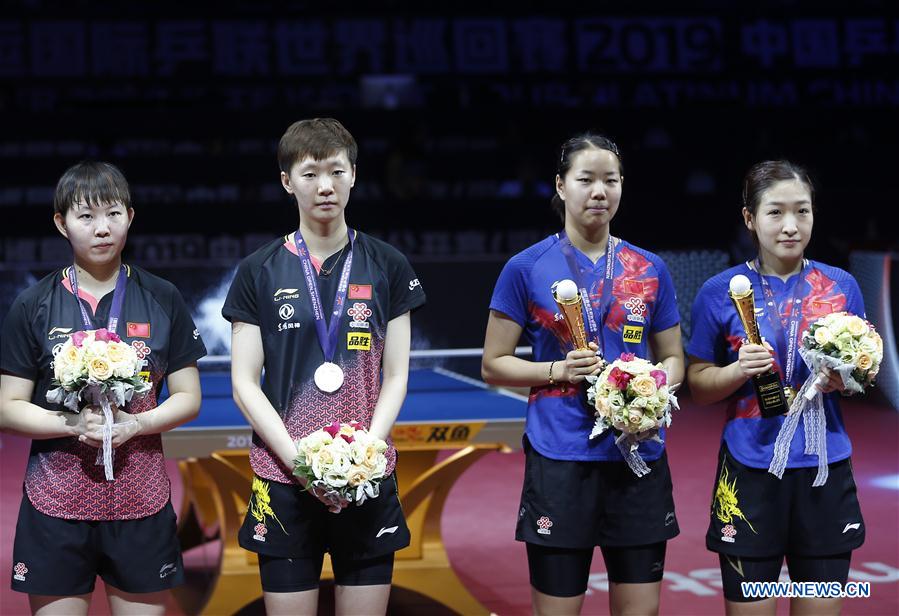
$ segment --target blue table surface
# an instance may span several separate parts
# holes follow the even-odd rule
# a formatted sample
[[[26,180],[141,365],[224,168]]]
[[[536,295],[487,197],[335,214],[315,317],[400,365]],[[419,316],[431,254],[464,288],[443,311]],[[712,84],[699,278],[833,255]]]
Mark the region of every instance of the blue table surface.
[[[526,412],[526,402],[519,398],[502,394],[473,382],[446,373],[429,370],[411,370],[407,394],[398,418],[398,422],[429,423],[473,421],[478,420],[523,420]],[[202,406],[198,418],[179,428],[214,428],[236,426],[247,427],[247,422],[233,401],[229,373],[204,371],[201,367]]]

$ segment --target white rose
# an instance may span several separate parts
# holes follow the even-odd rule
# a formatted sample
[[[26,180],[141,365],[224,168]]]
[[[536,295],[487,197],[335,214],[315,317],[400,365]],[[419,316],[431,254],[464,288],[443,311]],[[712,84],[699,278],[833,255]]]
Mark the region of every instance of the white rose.
[[[849,333],[856,337],[862,336],[868,332],[868,325],[860,318],[856,316],[849,316],[847,320],[846,328]]]
[[[95,357],[88,362],[88,376],[95,381],[104,381],[110,378],[113,373],[111,364],[107,359],[100,357]]]
[[[817,327],[814,333],[814,337],[815,341],[819,346],[823,346],[834,341],[834,337],[832,333],[829,328],[825,327]]]
[[[107,343],[102,341],[96,341],[96,340],[89,343],[85,342],[82,347],[84,350],[84,357],[89,362],[95,358],[101,358],[108,361],[107,347]]]

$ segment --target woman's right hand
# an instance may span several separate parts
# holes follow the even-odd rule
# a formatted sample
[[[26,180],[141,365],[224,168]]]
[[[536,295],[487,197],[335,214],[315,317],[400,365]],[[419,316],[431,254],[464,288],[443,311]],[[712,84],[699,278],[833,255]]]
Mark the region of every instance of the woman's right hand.
[[[747,379],[757,375],[762,374],[770,370],[774,365],[773,349],[765,340],[761,345],[744,342],[741,346],[738,353],[738,359],[736,363],[741,374]]]
[[[556,363],[562,364],[562,373],[560,377],[554,380],[568,382],[575,384],[582,382],[586,376],[598,374],[603,369],[604,363],[601,357],[597,356],[598,346],[593,342],[588,342],[589,349],[583,350],[576,349],[569,352],[564,360]]]

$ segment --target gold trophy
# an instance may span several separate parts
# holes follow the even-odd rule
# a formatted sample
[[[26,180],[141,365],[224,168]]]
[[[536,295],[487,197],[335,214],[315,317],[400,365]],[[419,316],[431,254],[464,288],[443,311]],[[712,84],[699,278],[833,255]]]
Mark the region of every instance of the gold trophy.
[[[552,288],[552,293],[569,331],[575,348],[579,350],[589,350],[583,319],[582,299],[576,284],[570,278],[554,284]]]
[[[763,345],[755,315],[755,311],[752,285],[746,276],[739,274],[730,279],[729,294],[746,332],[747,339],[751,344]],[[776,370],[772,367],[769,371],[752,377],[752,382],[754,386],[762,417],[767,418],[785,414],[789,408],[782,383]]]

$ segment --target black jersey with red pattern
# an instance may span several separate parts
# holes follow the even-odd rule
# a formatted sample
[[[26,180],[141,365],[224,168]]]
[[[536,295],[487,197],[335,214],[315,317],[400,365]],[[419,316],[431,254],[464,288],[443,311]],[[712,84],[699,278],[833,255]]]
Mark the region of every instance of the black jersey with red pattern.
[[[231,322],[244,322],[260,327],[264,353],[264,375],[262,390],[283,421],[292,439],[298,439],[332,422],[358,421],[368,429],[380,393],[382,356],[388,321],[425,304],[426,298],[418,279],[406,257],[387,243],[360,232],[353,244],[353,257],[346,300],[337,332],[337,344],[333,362],[341,367],[345,376],[343,385],[334,393],[325,393],[315,386],[312,375],[325,359],[316,331],[312,305],[291,234],[272,241],[245,259],[240,265],[222,310],[223,316]],[[328,324],[347,251],[343,250],[316,264],[319,293]],[[255,432],[250,457],[253,470],[259,477],[290,484],[295,479]],[[392,445],[388,450],[388,473],[394,469],[396,453]]]
[[[160,434],[135,437],[114,451],[114,481],[106,481],[102,464],[96,464],[98,450],[71,437],[32,441],[25,481],[26,495],[38,511],[57,518],[87,520],[121,520],[142,518],[157,513],[170,499],[170,484],[166,474]],[[143,376],[154,385],[148,394],[127,404],[124,410],[131,413],[153,412],[164,377],[194,363],[207,352],[182,297],[174,285],[138,267],[126,266],[128,275],[125,298],[116,333],[144,359]],[[82,317],[70,285],[66,268],[54,272],[21,293],[13,303],[2,328],[0,371],[30,380],[35,384],[31,402],[40,407],[68,412],[64,407],[46,402],[46,396],[53,374],[53,359],[69,335],[84,328]],[[98,300],[82,289],[78,292],[93,319],[95,328],[106,327],[112,300],[111,292]]]

